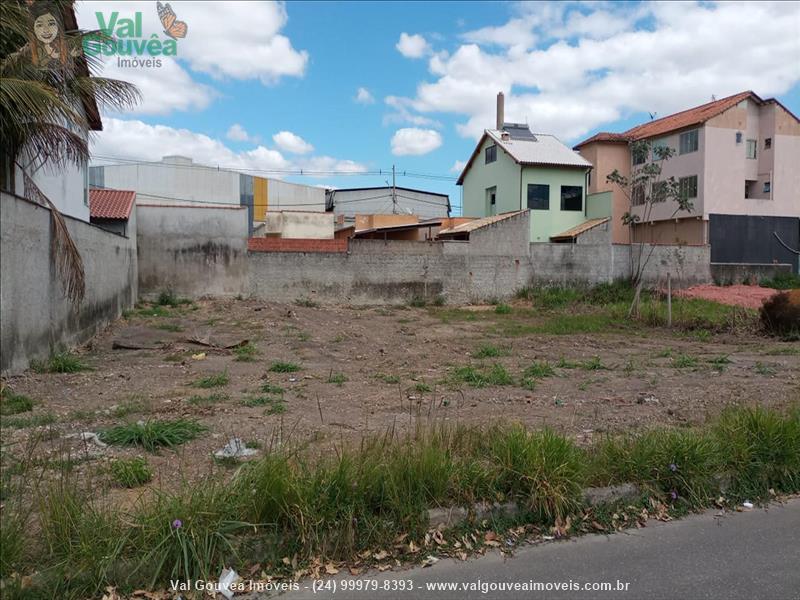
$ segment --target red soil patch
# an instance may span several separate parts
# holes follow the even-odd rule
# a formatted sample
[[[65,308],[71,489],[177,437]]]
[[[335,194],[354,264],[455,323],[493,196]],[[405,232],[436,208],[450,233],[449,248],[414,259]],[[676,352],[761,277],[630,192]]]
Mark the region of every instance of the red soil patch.
[[[688,298],[700,298],[728,305],[757,309],[761,307],[762,303],[778,291],[774,289],[747,285],[735,285],[722,287],[713,285],[699,285],[686,289],[677,291],[676,295]]]

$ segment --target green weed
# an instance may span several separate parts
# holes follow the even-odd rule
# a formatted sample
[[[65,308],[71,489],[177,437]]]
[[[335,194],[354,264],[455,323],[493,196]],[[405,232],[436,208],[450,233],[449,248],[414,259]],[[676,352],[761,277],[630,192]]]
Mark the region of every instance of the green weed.
[[[488,386],[493,386],[514,385],[514,379],[503,366],[495,363],[490,369],[477,369],[471,366],[465,366],[454,369],[451,373],[451,381],[454,383],[463,383],[473,387],[480,388]]]
[[[300,371],[301,369],[300,365],[294,363],[288,362],[283,362],[279,361],[272,363],[268,370],[271,372],[284,373],[288,373]]]
[[[123,458],[112,460],[109,466],[110,473],[114,481],[120,486],[130,488],[137,487],[149,482],[152,480],[153,474],[146,459],[142,457],[136,457],[132,458]]]
[[[495,306],[494,312],[499,315],[506,315],[512,313],[512,307],[507,304],[500,303]]]
[[[160,323],[155,326],[156,329],[172,332],[181,332],[185,330],[181,325],[174,323]]]
[[[0,393],[0,415],[5,416],[14,415],[25,412],[30,412],[33,408],[34,403],[30,398],[24,395],[14,393],[9,387],[3,387]]]
[[[38,373],[72,373],[90,370],[92,369],[87,365],[76,355],[68,351],[64,351],[52,355],[46,362],[38,361],[31,361],[31,368]]]
[[[0,421],[0,427],[11,429],[19,429],[37,427],[49,425],[55,423],[57,420],[55,415],[49,413],[47,414],[42,414],[26,416],[10,416],[6,417]]]
[[[152,453],[162,446],[171,448],[185,443],[194,439],[201,433],[206,431],[206,427],[195,421],[184,419],[178,419],[170,421],[154,420],[141,423],[137,423],[115,426],[100,433],[100,438],[103,442],[111,445],[128,446],[140,446]]]
[[[375,378],[387,384],[399,384],[401,380],[400,376],[393,374],[389,374],[379,373],[375,375]]]
[[[193,383],[194,387],[207,389],[216,387],[220,387],[228,385],[230,381],[230,377],[226,369],[225,371],[202,378]]]
[[[760,375],[767,376],[772,376],[776,374],[776,369],[766,364],[760,362],[756,362],[753,368],[755,372]]]
[[[550,377],[555,375],[555,371],[548,361],[539,361],[532,364],[523,371],[523,376],[536,379]]]
[[[336,373],[330,372],[327,382],[331,384],[334,384],[338,386],[342,386],[348,379],[344,373]]]
[[[506,356],[510,353],[508,349],[499,348],[492,345],[482,345],[472,353],[472,357],[478,359],[499,357],[502,356]]]
[[[187,401],[189,404],[198,405],[211,405],[226,402],[231,398],[228,394],[216,392],[206,396],[196,395],[191,396]]]
[[[281,387],[268,382],[265,382],[260,388],[262,392],[269,394],[283,394],[285,390]]]
[[[255,357],[258,353],[257,347],[250,342],[234,347],[233,352],[235,356],[235,361],[244,362],[251,362],[255,361]]]
[[[673,368],[679,369],[686,368],[694,368],[698,366],[699,362],[697,358],[690,355],[684,353],[680,353],[672,358],[672,364]]]

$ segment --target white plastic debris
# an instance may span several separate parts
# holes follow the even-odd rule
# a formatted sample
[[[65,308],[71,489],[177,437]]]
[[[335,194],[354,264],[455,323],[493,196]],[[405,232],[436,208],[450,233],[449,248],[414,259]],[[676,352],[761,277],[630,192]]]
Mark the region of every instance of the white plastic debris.
[[[751,509],[754,507],[753,503],[752,503],[748,501],[744,501],[742,505],[744,508]]]
[[[438,562],[439,562],[439,558],[429,555],[422,562],[422,566],[425,567],[429,567],[433,565]]]
[[[101,441],[98,434],[93,432],[82,432],[80,433],[71,434],[65,437],[72,438],[79,438],[83,441],[87,443],[92,443],[96,445],[101,448],[106,448],[108,445]]]
[[[257,450],[252,448],[248,448],[242,440],[238,438],[231,438],[227,444],[221,449],[215,452],[214,455],[217,458],[238,458],[253,455],[257,453]]]
[[[221,573],[218,584],[218,591],[229,600],[233,598],[234,592],[229,588],[241,578],[233,569],[229,569],[225,568]]]

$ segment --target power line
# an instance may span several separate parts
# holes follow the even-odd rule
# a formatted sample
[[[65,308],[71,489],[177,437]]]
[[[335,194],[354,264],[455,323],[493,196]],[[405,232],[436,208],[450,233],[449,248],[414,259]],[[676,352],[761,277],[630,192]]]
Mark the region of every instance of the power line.
[[[219,171],[223,170],[237,172],[277,174],[296,176],[381,176],[390,174],[393,169],[383,169],[364,171],[342,170],[334,170],[278,169],[261,169],[222,165],[215,165],[165,163],[161,161],[149,161],[113,156],[96,154],[91,158],[109,161],[118,161],[115,163],[92,166],[104,167],[146,165],[167,168],[200,169],[210,171]],[[454,181],[458,178],[450,176],[426,173],[419,173],[408,171],[397,171],[395,175],[404,177],[448,181]]]

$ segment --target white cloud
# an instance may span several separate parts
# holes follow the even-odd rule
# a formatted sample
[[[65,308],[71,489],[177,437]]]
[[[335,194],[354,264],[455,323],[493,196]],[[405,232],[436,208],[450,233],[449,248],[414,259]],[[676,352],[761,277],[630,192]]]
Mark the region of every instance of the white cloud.
[[[174,111],[204,110],[218,94],[213,89],[192,79],[191,75],[170,57],[161,57],[161,67],[149,68],[120,67],[115,59],[105,61],[99,74],[105,77],[123,80],[133,84],[139,89],[143,100],[129,112],[136,114],[167,114]]]
[[[439,132],[430,129],[408,128],[403,128],[396,131],[391,141],[391,153],[397,156],[412,155],[423,155],[432,151],[441,146],[442,142],[442,138]]]
[[[417,126],[433,127],[442,128],[441,123],[431,118],[416,114],[410,109],[413,104],[411,99],[393,96],[387,96],[384,101],[387,105],[394,109],[394,112],[387,114],[382,121],[384,125],[395,123],[408,123]]]
[[[564,140],[575,140],[596,128],[636,112],[649,111],[664,115],[708,101],[713,93],[718,98],[749,89],[765,96],[784,93],[800,80],[796,57],[800,56],[800,39],[796,34],[800,5],[795,3],[744,2],[738,3],[651,3],[634,8],[601,3],[576,5],[565,3],[521,5],[517,13],[503,26],[478,29],[464,34],[465,42],[449,56],[433,53],[427,64],[432,78],[419,84],[414,97],[396,99],[413,116],[428,118],[437,113],[450,113],[465,117],[456,127],[461,135],[475,138],[494,124],[495,98],[498,91],[506,93],[506,120],[530,123],[534,130],[556,134]],[[753,27],[759,31],[757,38],[752,38]],[[638,26],[647,17],[647,28]]]
[[[307,154],[313,151],[314,147],[299,136],[289,131],[280,131],[272,136],[274,142],[280,149],[293,154]]]
[[[266,175],[279,178],[286,175],[283,171],[299,171],[316,172],[318,177],[326,177],[329,171],[343,171],[349,173],[359,173],[367,170],[366,166],[355,161],[324,156],[314,156],[298,159],[288,159],[278,150],[260,145],[251,150],[236,152],[217,139],[186,129],[179,129],[162,125],[150,125],[138,120],[125,120],[113,118],[104,118],[104,130],[92,139],[92,154],[117,159],[154,160],[166,155],[176,154],[191,157],[196,163],[233,169],[271,171]]]
[[[250,135],[248,133],[240,124],[236,123],[231,126],[226,133],[226,137],[231,140],[236,141],[247,141],[250,139]]]
[[[428,43],[422,35],[418,34],[410,34],[402,32],[396,47],[399,52],[404,56],[408,58],[421,58],[429,52],[430,48]]]
[[[362,104],[373,104],[375,101],[374,97],[368,89],[364,87],[359,87],[356,94],[355,99],[356,102]]]
[[[456,160],[453,165],[450,169],[450,172],[460,174],[463,170],[465,167],[468,161]]]
[[[120,67],[116,56],[103,57],[105,65],[103,75],[129,81],[139,87],[144,97],[143,102],[135,109],[136,113],[165,114],[175,110],[203,110],[217,96],[213,89],[194,80],[190,71],[207,73],[216,78],[257,79],[266,84],[274,83],[283,77],[301,77],[308,63],[308,52],[296,50],[287,36],[280,33],[289,20],[283,3],[269,2],[187,2],[171,1],[171,5],[178,19],[188,24],[187,37],[177,41],[177,53],[175,57],[159,56],[162,67]],[[139,11],[142,16],[142,33],[147,42],[154,33],[167,40],[158,17],[155,2],[141,1],[120,3],[108,1],[81,1],[75,4],[80,28],[91,30],[99,29],[98,11],[107,21],[115,10],[120,19],[131,18]]]

